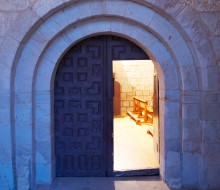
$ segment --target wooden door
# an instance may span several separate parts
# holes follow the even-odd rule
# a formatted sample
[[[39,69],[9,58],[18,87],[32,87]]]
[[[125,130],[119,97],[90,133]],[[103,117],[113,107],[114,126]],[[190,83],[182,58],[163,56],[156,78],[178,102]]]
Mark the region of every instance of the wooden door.
[[[112,60],[148,59],[148,56],[138,47],[129,41],[118,37],[110,36],[99,36],[84,40],[73,46],[62,59],[58,67],[55,78],[54,99],[55,135],[56,176],[104,176],[111,175],[113,170],[113,141],[112,137],[113,129],[113,91],[112,68]]]

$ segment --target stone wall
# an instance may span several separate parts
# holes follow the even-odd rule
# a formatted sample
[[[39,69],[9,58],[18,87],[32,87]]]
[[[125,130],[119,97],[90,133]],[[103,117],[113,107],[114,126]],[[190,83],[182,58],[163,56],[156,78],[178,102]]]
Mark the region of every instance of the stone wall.
[[[180,188],[210,190],[220,190],[220,181],[218,177],[220,170],[220,143],[219,139],[220,129],[220,43],[220,1],[216,0],[111,0],[23,0],[1,0],[0,5],[0,140],[0,190],[15,189],[20,190],[33,189],[39,185],[51,185],[55,175],[54,165],[53,126],[54,121],[53,114],[53,86],[54,72],[60,59],[70,46],[87,37],[102,34],[114,34],[132,41],[138,45],[149,55],[157,70],[160,84],[160,174],[169,187]]]
[[[120,83],[121,90],[120,88],[121,94],[121,114],[125,116],[127,112],[133,110],[133,96],[136,96],[144,100],[152,101],[153,91],[153,84],[154,66],[151,60],[137,60],[135,61],[113,61],[113,72],[115,75],[115,81]]]

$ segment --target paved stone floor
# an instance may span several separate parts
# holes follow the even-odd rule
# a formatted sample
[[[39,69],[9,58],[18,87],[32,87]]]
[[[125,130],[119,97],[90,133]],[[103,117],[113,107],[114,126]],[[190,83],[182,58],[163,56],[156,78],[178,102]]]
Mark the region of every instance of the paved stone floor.
[[[156,176],[152,177],[130,177],[124,178],[120,177],[116,178],[116,177],[112,178],[108,177],[104,178],[74,178],[56,178],[51,189],[52,190],[169,190],[165,183],[164,183],[160,180],[159,176]]]

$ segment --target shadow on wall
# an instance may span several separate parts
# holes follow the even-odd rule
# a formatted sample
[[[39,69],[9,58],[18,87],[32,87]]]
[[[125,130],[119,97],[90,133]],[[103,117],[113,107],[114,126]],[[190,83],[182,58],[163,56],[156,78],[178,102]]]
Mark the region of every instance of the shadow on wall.
[[[114,80],[114,114],[115,116],[120,115],[121,115],[121,104],[120,106],[121,102],[121,86],[119,82]]]

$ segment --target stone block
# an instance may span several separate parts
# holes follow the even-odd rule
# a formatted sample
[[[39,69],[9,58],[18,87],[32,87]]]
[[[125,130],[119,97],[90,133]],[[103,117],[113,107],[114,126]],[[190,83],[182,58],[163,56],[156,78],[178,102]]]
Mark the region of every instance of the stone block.
[[[160,89],[159,99],[160,98],[162,100],[166,100],[167,102],[172,101],[176,102],[180,101],[181,97],[180,99],[181,95],[181,91],[179,90],[168,90]]]
[[[6,161],[2,162],[1,160],[0,165],[0,189],[5,190],[11,190],[15,189],[14,184],[13,173],[13,169],[11,161],[10,163]]]
[[[210,166],[216,167],[214,166],[219,166],[220,164],[220,160],[218,159],[220,154],[220,143],[203,143],[203,148],[202,146],[203,154],[203,158],[204,162],[206,165],[212,167]]]
[[[21,123],[24,122],[30,122],[32,119],[32,105],[30,104],[16,104],[15,107],[15,122],[17,125],[20,121]]]
[[[220,121],[206,121],[202,122],[202,129],[203,141],[209,143],[218,143],[220,140]]]
[[[166,90],[176,90],[180,88],[179,83],[178,75],[173,68],[174,68],[174,64],[172,60],[172,59],[168,60],[161,60],[162,64],[161,62],[161,69],[163,69],[164,81],[163,80]],[[163,84],[162,83],[162,87],[160,82],[160,86],[163,88]],[[170,74],[170,72],[172,69],[172,74]],[[155,51],[157,51],[156,48]]]
[[[92,13],[96,13],[98,15],[106,14],[106,2],[104,1],[95,1],[90,4]]]
[[[128,107],[127,109],[127,113],[129,111],[133,111],[133,107]]]
[[[32,7],[32,8],[36,13],[37,14],[41,17],[42,17],[49,11],[55,8],[60,6],[64,7],[63,2],[63,0],[59,0],[49,1],[46,2],[42,0],[38,0]]]
[[[132,102],[134,101],[132,101],[133,99],[133,95],[128,95],[127,93],[126,98],[126,100]]]
[[[111,2],[113,1],[105,1],[106,13],[106,14],[110,15],[114,14],[112,15],[124,16],[124,14],[126,10],[127,4],[126,7],[122,1]],[[103,2],[104,4],[104,1]]]
[[[3,2],[0,3],[0,9],[8,12],[13,11],[20,11],[24,10],[29,7],[31,2],[30,1],[26,1],[14,0],[13,2],[9,1]]]
[[[8,14],[8,12],[1,11],[0,16],[0,23],[2,23],[2,26],[0,31],[1,41],[0,39],[1,43],[0,41],[1,44],[4,40],[4,37],[2,36],[6,36],[7,33],[10,29],[11,25],[17,18],[19,13],[15,12],[17,13],[14,12],[13,14],[11,11],[11,14]],[[3,10],[2,8],[1,10]]]
[[[20,42],[22,41],[24,37],[28,32],[33,25],[38,21],[40,20],[39,14],[38,16],[31,8],[28,8],[24,11],[20,12],[16,19],[13,23],[10,28],[10,32],[8,32],[8,35]]]
[[[179,39],[179,34],[175,27],[167,20],[162,17],[160,17],[162,16],[158,14],[156,15],[155,15],[151,21],[150,25],[149,25],[152,29],[153,30],[158,32],[159,34],[159,35],[163,36],[163,39],[170,43],[174,40],[175,41],[178,37]],[[164,28],[169,28],[169,30],[164,30]]]
[[[51,100],[52,99],[50,99],[53,92],[52,90],[52,92],[46,91],[39,91],[35,92],[35,103],[38,104],[49,104]]]
[[[176,152],[171,151],[167,152],[165,167],[166,167],[166,175],[165,177],[169,187],[174,188],[175,188],[179,189],[181,186],[181,156],[179,152]]]
[[[32,123],[30,124],[22,123],[24,124],[19,123],[21,124],[15,126],[15,130],[16,130],[15,134],[16,142],[17,149],[16,156],[20,157],[25,156],[32,154]]]
[[[187,142],[187,141],[191,142],[191,141],[195,142],[199,142],[200,140],[201,130],[200,123],[198,119],[184,119],[183,122],[183,141]]]
[[[142,96],[142,91],[136,91],[136,94],[134,95],[138,96]]]
[[[138,4],[131,2],[130,1],[127,5],[126,9],[125,10],[125,16],[129,17],[130,18],[134,19],[146,25],[148,25],[151,21],[155,14],[152,10],[146,7],[141,6]]]
[[[220,79],[218,69],[219,68],[215,65],[216,66],[211,66],[207,68],[206,69],[208,77],[207,80],[209,90],[210,89],[218,90],[219,88]]]
[[[214,92],[212,93],[208,93],[206,97],[205,98],[206,102],[209,103],[216,103],[214,104],[219,103],[220,103],[220,93],[218,92]]]
[[[172,43],[171,42],[171,47],[174,51],[180,66],[180,70],[182,74],[183,86],[184,84],[183,89],[186,90],[193,90],[198,89],[198,80],[196,72],[196,68],[191,65],[194,65],[192,56],[191,55],[189,48],[185,45],[184,39],[181,37],[179,37],[178,40],[177,40]],[[181,53],[184,52],[184,55]]]
[[[184,103],[200,103],[201,101],[201,95],[200,91],[183,91],[182,94],[183,98],[182,99]]]
[[[2,126],[7,126],[8,124],[8,127],[11,123],[10,116],[10,107],[4,108],[5,107],[0,107],[0,125],[3,129],[4,127]]]
[[[129,105],[133,107],[134,103],[133,101],[129,101]]]
[[[218,37],[213,37],[212,40],[212,46],[214,50],[216,57],[220,58],[220,33]],[[220,14],[219,15],[220,17]],[[220,30],[220,27],[219,28]]]
[[[193,153],[200,152],[201,148],[201,143],[198,141],[186,141],[188,140],[182,142],[182,150],[185,152],[189,153]]]
[[[10,125],[6,126],[8,125],[2,125],[1,123],[0,128],[0,162],[3,162],[8,161],[12,159],[12,142],[11,137],[12,139],[11,134],[11,127]]]
[[[216,190],[220,189],[220,181],[218,176],[220,172],[220,165],[218,165],[216,166],[208,167],[207,170],[207,186],[208,188],[206,189],[212,189]]]
[[[17,189],[30,189],[31,187],[30,175],[32,171],[30,157],[26,155],[18,155],[16,156],[16,160],[17,182]]]
[[[122,93],[121,94],[121,100],[126,100],[126,95],[128,94],[124,92]]]
[[[37,163],[36,166],[36,183],[39,184],[52,184],[53,180],[52,172],[51,171],[52,169],[51,164],[49,164]]]
[[[42,60],[46,62],[42,64],[39,66],[43,66],[45,69],[45,66],[47,66],[49,71],[53,71],[59,59],[63,52],[65,52],[68,47],[71,46],[71,43],[70,39],[67,38],[65,34],[65,36],[60,35],[60,36],[56,38],[56,40],[53,44],[53,45],[49,47],[49,48],[45,54],[45,58],[46,59]],[[75,39],[76,38],[80,36],[75,35]],[[47,65],[44,65],[45,64]]]
[[[75,3],[75,5],[73,7],[71,6],[67,8],[65,8],[64,14],[66,15],[66,19],[67,19],[69,23],[72,23],[80,20],[84,18],[93,16],[95,15],[95,11],[93,14],[92,10],[91,5],[85,1],[86,2]]]
[[[166,116],[167,117],[172,118],[176,118],[180,117],[181,113],[180,103],[178,102],[168,102],[164,104],[166,105],[165,106],[164,109],[165,107],[164,113]]]
[[[165,144],[166,150],[168,150],[172,151],[177,152],[181,150],[181,144],[180,140],[175,138],[176,139],[171,139],[171,138],[164,140],[163,139],[163,137],[160,137],[160,140],[163,140],[163,141],[160,142],[165,142],[166,146]]]
[[[183,118],[186,119],[199,119],[200,113],[200,105],[198,104],[184,104],[183,107]]]
[[[49,43],[50,37],[48,34],[43,31],[42,32],[40,27],[28,42],[26,46],[25,45],[26,49],[27,49],[37,55],[40,55],[46,45]]]
[[[183,153],[183,166],[182,170],[183,176],[183,181],[184,187],[189,188],[194,188],[198,186],[198,171],[200,159],[200,157],[199,155],[195,153],[196,154],[188,153]]]
[[[122,86],[121,91],[122,92],[126,92],[124,93],[128,92],[132,92],[132,86]]]
[[[220,104],[203,104],[202,112],[202,116],[205,121],[214,121],[212,120],[220,121]]]
[[[10,105],[10,96],[11,98],[10,93],[0,93],[0,108],[4,109],[2,108],[8,108]]]
[[[36,120],[35,129],[35,137],[37,141],[43,141],[50,142],[53,134],[51,134],[51,120],[50,122],[48,118],[48,122],[46,119],[46,121],[42,120]]]
[[[95,20],[91,19],[88,21],[89,23],[85,25],[81,28],[82,36],[82,37],[90,35],[95,33],[99,33],[97,32],[100,31],[111,32],[112,30],[111,26],[113,26],[114,25],[111,18],[108,19],[107,16],[106,18],[101,20],[97,22]],[[118,28],[118,30],[123,30],[123,27],[127,27],[123,25],[122,28]],[[97,26],[95,27],[94,28],[94,23]]]
[[[220,59],[218,59],[217,64],[219,72],[220,70]]]
[[[52,68],[51,67],[53,66],[50,64],[55,62],[51,61],[52,62],[49,61],[45,60],[40,64],[44,65],[48,65],[46,66],[42,66],[42,69],[40,66],[39,69],[38,73],[39,73],[35,83],[35,88],[38,92],[47,91],[49,90],[47,89],[51,89],[51,91],[53,91],[54,85],[51,85],[52,72]],[[54,66],[55,68],[55,65]]]
[[[166,126],[165,131],[169,131],[169,136],[166,137],[167,141],[169,139],[180,139],[180,132],[182,127],[181,126],[181,119],[179,118],[166,118],[164,122],[165,126]]]
[[[141,93],[144,94],[142,95],[149,96],[150,92],[151,91],[145,90]]]
[[[129,106],[129,101],[123,101],[123,106],[125,107],[129,107],[130,105]]]
[[[0,85],[1,93],[9,93],[11,89],[10,88],[10,83],[12,64],[14,59],[15,53],[16,52],[19,45],[19,42],[13,38],[8,36],[4,36],[4,40],[1,44],[0,49],[0,61],[1,59],[0,69],[1,73],[0,78]]]
[[[23,104],[23,105],[27,104],[31,104],[32,102],[32,93],[28,92],[16,92],[14,96],[15,100],[15,104]]]
[[[206,165],[210,167],[212,167],[220,165],[220,153],[219,149],[220,150],[218,147],[219,147],[220,147],[220,144],[217,145],[219,146],[217,147],[214,147],[214,150],[209,151],[208,148],[212,148],[213,150],[213,148],[212,144],[207,144],[209,145],[205,145],[204,152],[205,153],[203,157],[203,160]]]
[[[127,108],[128,107],[123,107],[125,106],[121,107],[121,112],[125,112],[126,114]]]
[[[36,105],[36,112],[35,114],[36,118],[40,119],[40,120],[44,119],[43,120],[51,117],[51,105],[48,103],[44,103],[46,104],[40,104]]]
[[[15,85],[14,83],[15,88],[15,92],[31,92],[33,81],[32,82],[33,77],[34,69],[34,63],[36,63],[38,59],[38,57],[28,50],[27,51],[28,53],[26,54],[30,53],[28,58],[24,56],[23,58],[22,56],[22,60],[19,61],[18,65],[22,65],[23,66],[18,66],[16,71],[15,80]],[[30,62],[33,63],[33,64],[29,64]]]
[[[52,159],[52,156],[50,151],[48,150],[51,150],[52,146],[51,148],[51,142],[43,141],[36,141],[37,152],[36,153],[36,162],[39,163],[44,164],[51,163]]]
[[[219,22],[218,17],[219,19],[220,15],[219,11],[214,12],[210,11],[203,11],[205,12],[200,12],[200,14],[202,21],[206,26],[210,32],[214,36],[219,36],[220,34],[220,30],[219,26],[220,27],[218,23]],[[218,8],[220,5],[220,3],[216,1],[217,2],[211,1],[213,2],[212,6],[214,7],[212,8]],[[207,8],[207,6],[203,6],[202,8]],[[198,0],[197,2],[199,2]],[[209,2],[208,0],[207,2]],[[216,5],[217,4],[219,5]]]
[[[166,52],[165,48],[162,44],[157,41],[153,41],[155,42],[147,47],[152,51],[150,52],[153,52],[155,57],[157,57],[157,60],[160,61],[161,65],[159,66],[163,67],[164,60],[165,61],[171,60],[171,59],[170,55],[165,53]],[[170,62],[171,65],[174,63]],[[156,68],[157,70],[157,67]]]

